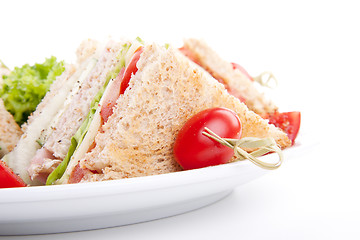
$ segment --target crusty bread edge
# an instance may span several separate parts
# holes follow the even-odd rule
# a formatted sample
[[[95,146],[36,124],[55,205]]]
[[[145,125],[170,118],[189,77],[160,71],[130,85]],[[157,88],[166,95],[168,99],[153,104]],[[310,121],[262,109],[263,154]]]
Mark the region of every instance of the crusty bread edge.
[[[215,78],[220,79],[228,86],[231,90],[233,94],[238,95],[244,98],[247,106],[252,110],[259,114],[264,114],[276,111],[277,107],[271,100],[266,98],[265,94],[261,92],[255,87],[253,82],[240,71],[238,69],[234,69],[231,63],[221,58],[219,54],[214,51],[204,40],[200,39],[189,38],[184,40],[184,47],[192,53],[195,57],[199,64],[212,74]]]

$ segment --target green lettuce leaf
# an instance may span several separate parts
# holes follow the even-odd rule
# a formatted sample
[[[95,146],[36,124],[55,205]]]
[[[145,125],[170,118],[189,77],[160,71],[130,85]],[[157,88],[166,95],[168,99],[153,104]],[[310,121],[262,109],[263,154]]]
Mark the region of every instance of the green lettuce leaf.
[[[3,100],[6,108],[14,117],[15,121],[20,125],[27,121],[28,117],[36,108],[49,89],[56,77],[62,74],[65,69],[63,61],[58,62],[55,56],[48,58],[41,64],[37,63],[32,66],[26,64],[21,67],[17,67],[7,76],[3,76],[3,84],[0,90],[0,96]]]

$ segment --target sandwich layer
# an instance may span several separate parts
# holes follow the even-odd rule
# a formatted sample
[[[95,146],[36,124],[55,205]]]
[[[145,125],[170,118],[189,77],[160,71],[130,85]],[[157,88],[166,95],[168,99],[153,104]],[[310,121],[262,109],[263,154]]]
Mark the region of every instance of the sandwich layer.
[[[28,170],[31,178],[39,178],[44,184],[48,175],[60,164],[67,154],[72,143],[72,137],[78,130],[86,118],[90,110],[90,106],[95,96],[103,86],[107,80],[109,72],[118,64],[119,60],[118,56],[122,46],[120,42],[109,41],[104,48],[97,47],[95,55],[91,55],[93,51],[87,52],[95,48],[90,44],[90,48],[85,48],[86,51],[80,51],[79,62],[85,64],[86,67],[80,72],[81,74],[64,103],[64,107],[59,112],[52,122],[43,138],[44,145],[36,154],[31,161],[31,164]],[[91,56],[83,59],[84,53]]]
[[[127,42],[124,44],[118,57],[119,63],[109,74],[109,79],[106,83],[96,95],[91,104],[90,112],[82,124],[79,129],[71,139],[71,146],[66,156],[62,162],[49,176],[46,181],[46,184],[60,183],[68,182],[71,174],[71,170],[77,165],[79,161],[92,147],[94,143],[94,139],[98,131],[102,131],[102,126],[113,112],[113,108],[120,94],[124,92],[132,75],[136,73],[136,63],[141,54],[143,47],[141,39],[136,39],[135,41]],[[70,182],[74,180],[75,179],[71,179]]]
[[[78,168],[87,170],[82,178],[82,182],[107,180],[152,175],[173,172],[182,170],[173,155],[173,145],[178,132],[185,122],[195,114],[207,108],[224,107],[234,110],[238,115],[242,123],[243,129],[242,137],[273,137],[282,149],[292,144],[284,133],[250,110],[236,98],[228,93],[223,85],[192,63],[175,49],[151,45],[145,47],[137,66],[139,71],[131,78],[128,89],[118,99],[113,113],[95,138],[94,148],[81,159]]]
[[[62,159],[64,158],[70,145],[70,140],[82,123],[89,111],[91,102],[99,90],[105,83],[108,72],[115,67],[119,60],[117,57],[122,45],[116,42],[108,43],[97,62],[95,67],[91,71],[88,77],[78,85],[76,93],[72,97],[67,108],[53,127],[53,131],[47,138],[43,147],[54,153],[54,157]]]
[[[23,178],[26,183],[33,185],[42,185],[46,177],[61,161],[68,150],[71,137],[85,118],[89,110],[89,106],[94,96],[106,80],[106,72],[113,67],[117,60],[116,56],[121,45],[110,40],[106,46],[92,40],[87,40],[81,44],[77,51],[78,63],[77,67],[70,65],[66,66],[65,72],[54,82],[49,91],[37,108],[24,127],[25,133],[20,141],[18,147],[11,153],[4,157],[11,168]]]

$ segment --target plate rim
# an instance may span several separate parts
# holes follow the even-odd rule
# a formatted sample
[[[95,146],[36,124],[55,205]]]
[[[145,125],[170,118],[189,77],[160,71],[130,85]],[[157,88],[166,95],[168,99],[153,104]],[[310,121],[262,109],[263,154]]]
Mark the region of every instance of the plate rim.
[[[209,181],[224,178],[231,177],[237,174],[237,168],[253,168],[266,173],[270,171],[256,166],[249,161],[244,161],[239,161],[213,166],[196,169],[146,176],[104,181],[57,185],[49,186],[36,186],[13,188],[6,188],[0,189],[0,206],[11,203],[11,204],[38,201],[48,201],[86,197],[104,195],[102,196],[143,191],[150,191],[158,189],[162,189]],[[293,156],[300,149],[307,148],[299,140],[294,146],[283,150],[285,157],[286,162],[288,153]],[[68,192],[77,192],[81,190],[81,194],[70,195],[61,193]],[[273,157],[275,154],[269,154],[261,157],[262,160]],[[19,196],[25,196],[20,199]]]

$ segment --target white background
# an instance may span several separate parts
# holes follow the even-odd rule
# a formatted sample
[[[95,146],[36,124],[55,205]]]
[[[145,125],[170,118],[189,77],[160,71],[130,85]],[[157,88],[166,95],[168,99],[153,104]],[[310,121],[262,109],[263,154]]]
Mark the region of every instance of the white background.
[[[81,40],[91,37],[101,40],[109,36],[115,37],[124,36],[131,38],[138,36],[149,42],[154,41],[180,46],[184,37],[201,37],[225,59],[241,63],[253,76],[265,70],[271,70],[280,82],[280,86],[270,94],[283,111],[301,110],[303,119],[299,141],[307,147],[297,158],[288,159],[281,168],[245,185],[237,187],[230,196],[212,205],[186,214],[155,221],[110,229],[45,236],[3,237],[10,239],[217,239],[360,239],[360,198],[359,194],[360,174],[358,106],[359,102],[360,32],[360,19],[359,8],[356,1],[194,1],[68,1],[0,1],[0,59],[10,67],[42,61],[51,55],[70,62],[75,60],[74,51]]]

